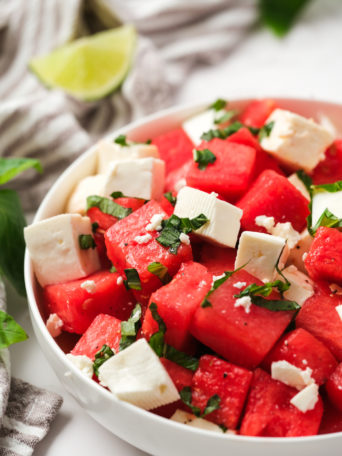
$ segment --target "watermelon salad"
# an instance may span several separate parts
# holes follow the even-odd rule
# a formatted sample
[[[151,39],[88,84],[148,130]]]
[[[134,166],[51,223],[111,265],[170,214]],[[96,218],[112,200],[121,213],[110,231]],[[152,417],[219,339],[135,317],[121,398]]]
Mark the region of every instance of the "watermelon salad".
[[[99,383],[119,399],[186,425],[222,433],[269,437],[295,437],[342,431],[342,231],[342,140],[337,138],[332,124],[321,124],[278,106],[274,100],[255,100],[241,112],[231,109],[229,103],[219,99],[204,111],[186,120],[177,128],[138,144],[123,135],[97,144],[97,173],[79,181],[69,197],[64,213],[33,224],[25,229],[25,238],[42,294],[47,330],[59,342],[67,332],[73,335],[73,345],[65,356],[86,376]]]

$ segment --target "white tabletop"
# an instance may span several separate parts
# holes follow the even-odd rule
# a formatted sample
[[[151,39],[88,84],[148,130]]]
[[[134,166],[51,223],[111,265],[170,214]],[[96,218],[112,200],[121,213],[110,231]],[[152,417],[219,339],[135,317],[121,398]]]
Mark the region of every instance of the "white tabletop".
[[[266,95],[312,97],[318,99],[342,102],[342,61],[340,47],[342,40],[342,6],[340,0],[313,2],[302,20],[284,40],[275,38],[266,30],[257,31],[226,59],[214,67],[202,67],[187,78],[179,92],[177,103],[196,101],[200,99],[214,99],[220,96],[231,97],[262,96]],[[134,456],[146,454],[117,438],[99,425],[83,411],[70,395],[64,390],[41,352],[35,338],[29,318],[26,302],[10,291],[8,305],[10,312],[27,331],[30,337],[28,341],[15,345],[11,348],[13,375],[63,395],[64,401],[62,408],[47,437],[38,446],[34,456],[57,456],[74,454],[86,456],[96,454],[103,456],[117,455]]]

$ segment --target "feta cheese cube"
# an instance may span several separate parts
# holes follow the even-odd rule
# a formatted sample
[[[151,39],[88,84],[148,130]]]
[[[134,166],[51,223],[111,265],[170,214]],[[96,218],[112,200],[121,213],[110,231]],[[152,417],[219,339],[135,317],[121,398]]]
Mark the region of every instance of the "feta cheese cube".
[[[83,217],[78,214],[61,214],[33,224],[24,229],[24,235],[26,243],[34,268],[37,279],[43,287],[50,284],[69,281],[88,276],[100,268],[100,264],[97,249],[81,249],[79,242],[79,236],[83,234],[92,234],[91,220],[87,217]]]
[[[171,417],[170,419],[176,422],[200,429],[205,430],[217,432],[222,434],[223,432],[221,428],[217,425],[203,418],[199,418],[192,414],[179,409],[177,409]],[[228,430],[225,434],[235,434],[236,432],[232,430]]]
[[[92,360],[88,357],[84,355],[74,355],[70,353],[66,355],[67,359],[73,363],[85,376],[91,379],[93,375],[93,364]]]
[[[139,339],[130,346],[109,359],[99,368],[99,381],[120,399],[124,400],[144,409],[149,410],[175,401],[179,399],[179,394],[173,382],[157,356],[145,339]]]
[[[158,150],[156,146],[151,144],[139,144],[131,143],[127,146],[122,146],[114,142],[105,141],[101,141],[98,145],[97,151],[98,159],[98,168],[97,172],[100,174],[104,174],[107,172],[108,166],[112,161],[116,161],[130,159],[136,159],[152,157],[153,158],[159,158],[159,154]]]
[[[303,413],[305,413],[310,410],[314,409],[319,399],[319,389],[317,384],[312,383],[295,395],[290,401],[290,403]]]
[[[302,180],[300,179],[299,178],[295,172],[288,177],[289,182],[309,201],[310,200],[310,196],[308,191]]]
[[[324,191],[320,191],[322,192],[315,193],[312,200],[312,228],[316,224],[323,212],[327,209],[337,217],[342,219],[342,191],[334,192],[335,193]]]
[[[280,381],[285,384],[300,390],[314,382],[311,376],[313,370],[308,367],[304,370],[301,369],[284,360],[282,361],[273,362],[271,366],[271,375],[273,379]]]
[[[186,217],[193,218],[202,213],[210,220],[199,229],[194,232],[207,241],[229,247],[235,247],[240,227],[240,220],[242,216],[242,210],[224,201],[217,199],[216,194],[211,194],[186,186],[181,189],[178,194],[174,212],[178,217]]]
[[[93,195],[104,196],[104,189],[106,182],[106,175],[96,175],[92,176],[89,176],[79,181],[77,185],[69,198],[66,208],[66,212],[71,213],[78,213],[84,215],[86,211],[87,201],[87,197]]]
[[[313,238],[309,233],[306,228],[300,235],[299,241],[297,243],[290,251],[288,259],[288,264],[292,264],[297,267],[297,269],[305,273],[306,273],[306,269],[304,264],[303,255],[307,254],[310,249],[313,239]]]
[[[104,196],[109,195],[114,191],[121,191],[125,196],[140,198],[147,200],[153,199],[160,200],[163,194],[165,179],[165,161],[153,158],[144,158],[142,159],[132,159],[120,161],[114,161],[110,163],[107,175],[107,179],[104,188]]]
[[[56,313],[52,313],[54,314],[50,314],[46,322],[46,326],[51,336],[54,338],[58,337],[62,332],[63,322],[60,318]]]
[[[282,238],[277,236],[261,233],[249,231],[244,231],[240,237],[235,264],[235,269],[236,269],[245,265],[244,269],[251,274],[264,282],[269,282],[275,279],[276,273],[276,265],[279,259],[279,267],[280,269],[285,262],[288,255],[288,251],[285,240]]]
[[[330,132],[312,120],[286,110],[277,109],[266,119],[266,123],[275,122],[269,136],[264,137],[261,142],[262,148],[293,169],[303,169],[308,172],[312,171],[325,156],[325,151],[329,145],[333,142],[334,138]]]
[[[281,271],[282,273],[290,283],[291,285],[290,287],[284,294],[285,299],[295,301],[301,306],[305,303],[304,302],[314,294],[313,283],[309,277],[305,273],[300,272],[295,266],[291,265]],[[280,275],[276,278],[281,279]]]
[[[195,145],[199,145],[202,140],[201,138],[202,134],[212,129],[217,129],[219,125],[215,124],[215,119],[219,118],[224,114],[223,110],[218,112],[213,109],[209,109],[184,121],[182,125],[183,129]]]

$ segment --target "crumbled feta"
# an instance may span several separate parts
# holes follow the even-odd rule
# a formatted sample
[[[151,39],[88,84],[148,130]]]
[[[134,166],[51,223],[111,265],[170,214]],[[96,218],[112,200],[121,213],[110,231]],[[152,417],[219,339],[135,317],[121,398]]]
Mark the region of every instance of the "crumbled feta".
[[[290,403],[303,413],[305,413],[310,410],[314,409],[319,399],[319,389],[317,384],[313,383],[304,388],[291,399]]]
[[[161,223],[163,219],[163,214],[154,214],[151,219],[149,224],[146,226],[146,230],[149,231],[155,231],[153,230],[160,231],[162,228]]]
[[[236,300],[234,304],[234,307],[242,307],[245,309],[245,313],[250,313],[250,310],[252,302],[250,297],[249,296],[245,296],[237,299]]]
[[[121,285],[123,282],[123,277],[121,276],[120,275],[117,279],[117,285]]]
[[[214,192],[212,192],[209,194],[217,198],[219,196],[218,193]]]
[[[63,322],[60,318],[56,313],[52,313],[54,314],[50,314],[46,322],[46,326],[51,336],[54,338],[58,337],[62,332]]]
[[[311,376],[312,372],[312,369],[308,367],[304,370],[300,369],[287,361],[283,360],[281,361],[273,362],[271,366],[271,375],[273,379],[280,381],[285,384],[300,390],[306,386],[314,382]]]
[[[73,355],[69,353],[66,356],[82,373],[83,374],[89,378],[92,378],[93,374],[93,364],[92,360],[88,357],[84,355]]]
[[[184,424],[193,427],[206,430],[211,431],[217,432],[221,434],[223,433],[222,429],[217,425],[203,418],[199,418],[192,414],[179,409],[177,409],[170,419],[176,422]],[[236,434],[236,431],[232,430],[227,430],[225,434]]]
[[[152,236],[148,233],[144,234],[146,235],[136,236],[133,240],[139,244],[145,244],[149,242],[152,238]]]
[[[284,297],[289,300],[297,302],[301,307],[305,301],[311,297],[314,293],[313,283],[311,279],[305,274],[298,270],[293,264],[282,270],[282,274],[289,281],[291,285],[289,289],[284,292]],[[280,274],[277,278],[281,280]]]
[[[94,281],[92,280],[87,280],[83,282],[82,282],[80,286],[81,288],[85,290],[89,293],[94,293],[96,289],[96,285]]]
[[[272,234],[271,232],[275,225],[275,222],[274,217],[269,217],[265,215],[260,215],[255,218],[255,222],[257,226],[264,227],[267,231],[268,233]]]
[[[342,305],[337,305],[335,308],[336,311],[340,319],[342,320]]]
[[[246,287],[247,283],[245,282],[235,282],[237,283],[233,284],[234,287],[240,289],[244,287]]]
[[[294,247],[299,241],[301,236],[300,233],[295,230],[290,222],[280,223],[275,224],[274,217],[268,217],[264,215],[255,217],[255,222],[258,227],[259,226],[264,227],[268,233],[282,238],[287,240],[287,244],[290,249]]]
[[[186,233],[181,233],[179,237],[180,242],[186,245],[190,245],[190,239],[189,235],[185,234]]]

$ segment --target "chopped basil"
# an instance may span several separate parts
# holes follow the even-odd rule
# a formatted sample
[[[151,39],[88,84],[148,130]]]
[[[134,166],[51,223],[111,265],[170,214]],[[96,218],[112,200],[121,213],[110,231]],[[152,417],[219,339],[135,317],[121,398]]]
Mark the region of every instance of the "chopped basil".
[[[108,345],[104,344],[100,350],[95,354],[95,358],[93,364],[94,373],[95,373],[97,377],[99,374],[99,367],[110,358],[116,354],[114,352]]]
[[[131,314],[130,318],[126,321],[121,321],[121,332],[120,347],[120,351],[125,349],[136,341],[136,337],[138,332],[141,327],[141,322],[142,312],[141,307],[139,303],[137,303]]]
[[[169,283],[172,279],[172,278],[168,273],[168,268],[161,263],[159,262],[154,262],[150,264],[149,264],[147,268],[149,272],[150,272],[155,275],[160,279],[163,284],[165,284]]]
[[[284,300],[268,300],[260,296],[252,296],[251,299],[252,303],[260,307],[262,307],[272,311],[297,311],[301,308],[300,307],[298,303],[294,301]]]
[[[36,159],[30,158],[8,157],[9,158],[0,157],[0,185],[4,184],[11,180],[19,174],[28,169],[33,168],[40,173],[44,172],[43,171],[40,161]]]
[[[194,162],[198,163],[198,168],[201,170],[205,170],[207,167],[209,163],[213,164],[216,160],[216,156],[208,149],[199,150],[195,149],[194,149],[193,152],[193,156]]]
[[[120,198],[125,196],[123,194],[121,191],[117,191],[112,193],[111,194],[110,196],[114,199]]]
[[[260,130],[261,129],[257,127],[247,126],[248,130],[255,136],[259,134]]]
[[[219,98],[213,104],[209,106],[209,109],[213,109],[215,111],[219,111],[225,108],[227,104],[227,101]]]
[[[118,137],[114,139],[114,143],[118,144],[125,147],[129,146],[129,144],[128,144],[126,139],[126,135],[119,135]]]
[[[236,298],[242,298],[240,297],[259,295],[266,297],[270,295],[275,287],[279,293],[283,293],[290,288],[290,282],[284,282],[280,280],[277,280],[273,282],[268,282],[263,285],[257,285],[253,283],[248,286],[238,294],[233,296]]]
[[[195,357],[189,355],[185,353],[180,351],[173,347],[169,345],[168,344],[166,350],[165,354],[165,358],[183,367],[195,372],[197,369],[199,364],[199,360]]]
[[[92,232],[95,233],[99,227],[99,224],[97,222],[93,222],[95,223],[92,223]]]
[[[82,250],[86,250],[90,248],[94,249],[96,246],[96,244],[92,235],[88,234],[80,234],[78,240],[79,238],[79,245]]]
[[[119,219],[123,219],[133,212],[131,208],[126,208],[116,203],[112,200],[108,198],[103,197],[96,195],[92,195],[87,197],[87,210],[92,207],[98,207],[103,213],[111,215]]]
[[[342,190],[342,181],[337,181],[333,183],[316,185],[312,186],[313,193],[317,193],[323,190],[324,191],[328,191],[326,192],[333,193],[338,192]]]
[[[168,193],[164,193],[164,197],[173,205],[171,206],[175,206],[175,205],[177,201],[177,197],[173,196],[172,193],[173,192],[166,192]]]
[[[342,227],[342,220],[337,217],[326,208],[316,223],[314,227],[310,228],[312,233],[316,233],[316,232],[320,226],[328,227],[333,228],[338,228]]]
[[[147,139],[145,142],[146,145],[150,145],[152,142],[152,140],[151,139]]]
[[[273,121],[266,124],[265,124],[260,130],[258,134],[258,138],[260,142],[264,139],[264,138],[269,136],[274,126],[274,121]]]
[[[209,141],[215,138],[224,139],[225,139],[240,129],[244,127],[244,126],[241,122],[237,121],[235,122],[234,122],[230,125],[222,129],[215,129],[217,130],[212,129],[202,134],[201,139],[206,140],[204,141]]]
[[[113,265],[112,265],[109,271],[112,273],[118,272],[117,271],[117,270],[115,266]]]
[[[202,414],[200,408],[192,405],[192,392],[190,386],[185,386],[180,392],[180,397],[183,402],[191,409],[194,415],[200,418],[204,418],[204,417],[218,409],[219,409],[220,405],[221,399],[216,393],[208,399],[206,406]]]
[[[8,314],[0,309],[0,349],[4,349],[13,344],[26,340],[28,336],[22,327]]]
[[[297,177],[302,181],[309,193],[311,192],[311,188],[312,184],[313,184],[312,179],[308,174],[306,174],[304,170],[298,170],[296,173]]]
[[[129,268],[124,270],[126,276],[126,280],[124,280],[124,284],[128,291],[130,289],[137,290],[142,290],[140,278],[137,270],[133,268]]]
[[[226,433],[228,429],[224,424],[219,424],[218,426],[220,427],[223,433]]]
[[[230,111],[226,111],[217,117],[215,118],[214,123],[217,124],[222,124],[229,121],[230,120],[237,114],[237,111],[233,110],[228,110]],[[218,114],[220,114],[219,112]]]

